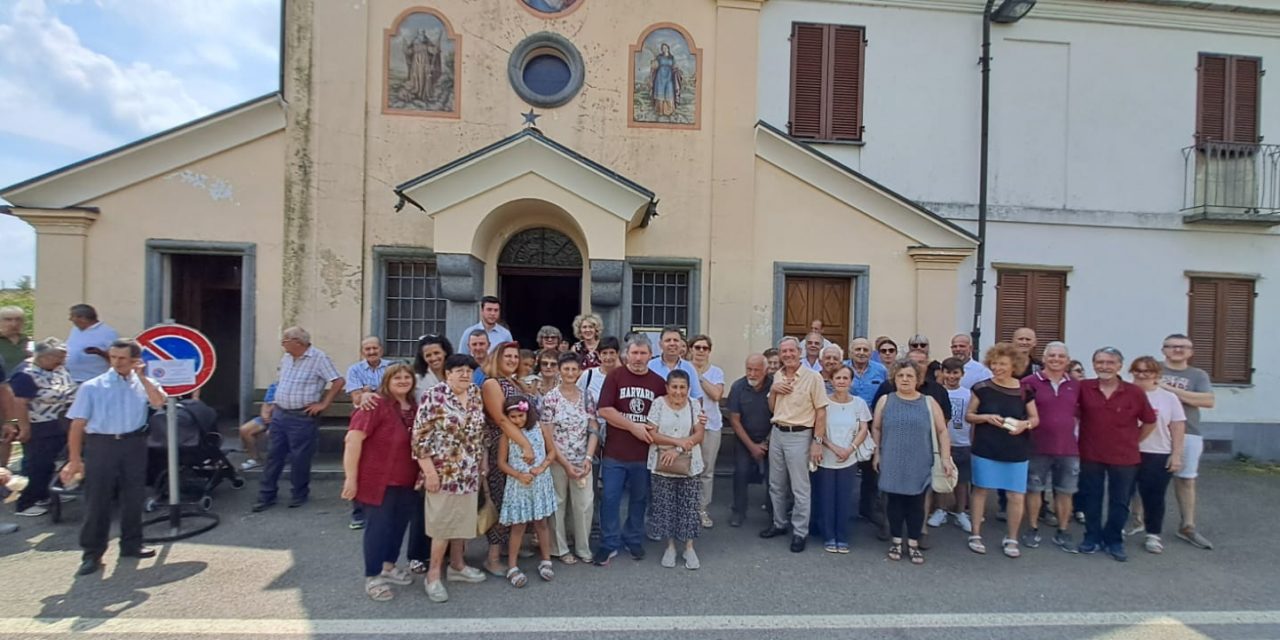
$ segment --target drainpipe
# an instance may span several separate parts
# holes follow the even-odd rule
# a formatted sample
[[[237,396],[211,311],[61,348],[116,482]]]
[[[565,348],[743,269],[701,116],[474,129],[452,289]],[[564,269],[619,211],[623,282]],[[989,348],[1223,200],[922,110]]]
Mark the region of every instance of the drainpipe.
[[[990,33],[992,12],[995,0],[986,0],[983,16],[983,35],[980,60],[981,86],[980,163],[978,215],[978,227],[977,231],[978,243],[974,284],[974,316],[971,334],[974,354],[979,352],[985,279],[987,205],[988,189],[988,165],[990,90]]]

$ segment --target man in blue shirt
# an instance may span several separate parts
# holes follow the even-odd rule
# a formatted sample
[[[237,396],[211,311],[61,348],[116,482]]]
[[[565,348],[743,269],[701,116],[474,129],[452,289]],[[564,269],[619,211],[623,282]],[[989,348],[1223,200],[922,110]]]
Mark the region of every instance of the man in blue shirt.
[[[884,365],[872,359],[873,347],[869,339],[865,337],[856,337],[849,343],[850,359],[845,362],[851,369],[853,373],[853,382],[849,392],[862,399],[872,408],[877,389],[888,379],[887,369]]]
[[[651,359],[648,365],[649,370],[659,375],[665,381],[670,372],[675,369],[683,370],[690,376],[690,380],[699,380],[700,376],[692,363],[679,357],[684,341],[683,335],[680,328],[669,324],[661,330],[660,339],[661,354]],[[700,400],[704,394],[700,384],[691,384],[689,394],[690,398]]]
[[[111,344],[107,352],[110,370],[85,382],[79,388],[67,416],[72,421],[68,442],[68,461],[61,473],[62,482],[68,487],[83,473],[85,501],[85,515],[80,537],[84,557],[76,575],[89,575],[99,570],[107,545],[112,517],[112,499],[118,496],[120,515],[120,557],[151,558],[157,552],[142,545],[142,505],[144,498],[147,461],[146,429],[148,404],[158,409],[163,404],[167,395],[156,383],[145,376],[140,346],[132,340],[118,340]],[[84,453],[88,454],[88,465],[84,461]]]
[[[480,303],[480,311],[481,321],[468,327],[462,332],[458,341],[459,349],[468,344],[473,331],[479,330],[485,332],[488,340],[490,351],[503,342],[514,341],[511,332],[505,327],[498,323],[501,313],[501,304],[498,298],[493,296],[483,296]]]

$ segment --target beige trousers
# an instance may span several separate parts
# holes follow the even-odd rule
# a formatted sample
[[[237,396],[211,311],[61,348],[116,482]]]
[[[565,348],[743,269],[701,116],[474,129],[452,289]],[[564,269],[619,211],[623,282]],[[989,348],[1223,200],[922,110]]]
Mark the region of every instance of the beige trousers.
[[[712,500],[712,496],[715,466],[721,444],[721,430],[711,431],[704,431],[704,438],[701,444],[701,449],[704,466],[704,471],[700,474],[701,486],[701,511],[706,512]]]
[[[558,557],[570,553],[567,542],[566,517],[575,539],[575,555],[584,559],[590,559],[592,554],[589,545],[594,497],[591,476],[586,477],[586,487],[579,487],[577,481],[570,478],[562,466],[556,463],[550,468],[557,499],[557,509],[550,522],[554,544],[553,555]]]

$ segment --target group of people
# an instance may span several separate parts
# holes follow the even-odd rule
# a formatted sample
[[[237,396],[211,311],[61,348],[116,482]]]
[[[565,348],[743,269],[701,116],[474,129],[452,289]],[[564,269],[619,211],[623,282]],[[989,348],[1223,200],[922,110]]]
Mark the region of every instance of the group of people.
[[[353,406],[343,457],[342,497],[353,502],[352,528],[364,528],[365,592],[382,602],[423,573],[429,599],[447,602],[446,582],[480,582],[492,575],[520,588],[529,583],[519,560],[536,555],[537,578],[554,581],[555,563],[608,565],[620,552],[643,560],[648,539],[663,542],[662,567],[700,568],[694,541],[715,524],[709,514],[722,433],[733,441],[731,528],[747,521],[750,484],[766,484],[769,520],[760,537],[788,536],[792,552],[803,552],[811,536],[832,554],[850,553],[853,512],[876,524],[890,559],[924,564],[928,530],[952,521],[967,533],[970,551],[988,553],[983,533],[990,494],[997,494],[997,518],[1006,522],[999,550],[1012,559],[1042,544],[1040,524],[1053,528],[1052,543],[1071,553],[1104,553],[1125,561],[1124,536],[1143,535],[1147,552],[1163,552],[1166,489],[1172,482],[1182,518],[1176,536],[1202,549],[1213,546],[1196,528],[1196,478],[1203,441],[1199,433],[1199,410],[1214,406],[1208,374],[1190,365],[1193,343],[1182,333],[1165,337],[1161,359],[1143,355],[1129,364],[1134,383],[1121,379],[1125,357],[1111,346],[1092,353],[1093,379],[1060,341],[1047,344],[1037,360],[1035,331],[1024,327],[976,360],[970,335],[956,334],[945,359],[933,359],[927,337],[912,336],[903,349],[890,337],[852,339],[846,350],[824,338],[820,321],[803,338],[785,337],[776,347],[745,358],[743,375],[731,384],[712,361],[713,339],[666,326],[655,345],[646,333],[610,338],[594,313],[575,318],[572,345],[552,326],[539,332],[535,349],[524,349],[501,324],[500,301],[488,296],[480,304],[480,321],[460,335],[460,352],[444,335],[423,335],[409,364],[386,359],[376,336],[361,341],[361,359],[342,373],[301,327],[283,331],[281,364],[258,417],[240,428],[250,467],[264,465],[255,513],[275,507],[282,470],[290,466],[289,508],[307,503],[319,418],[345,392]],[[89,478],[81,574],[97,571],[105,546],[113,492],[120,492],[122,554],[147,556],[140,532],[141,478],[125,461],[143,444],[146,406],[162,404],[165,394],[143,375],[136,343],[118,339],[85,304],[75,306],[70,340],[43,340],[10,380],[26,452],[24,470],[34,486],[52,479],[54,459],[67,447],[66,483]],[[489,547],[481,567],[467,565],[463,554],[467,541],[483,536]],[[37,488],[24,494],[19,512],[36,516],[46,495]],[[1073,520],[1085,525],[1078,545],[1070,532]],[[599,543],[590,546],[598,501]],[[261,462],[257,441],[266,434],[267,454]],[[408,565],[398,565],[406,535]],[[527,531],[537,543],[525,549]]]

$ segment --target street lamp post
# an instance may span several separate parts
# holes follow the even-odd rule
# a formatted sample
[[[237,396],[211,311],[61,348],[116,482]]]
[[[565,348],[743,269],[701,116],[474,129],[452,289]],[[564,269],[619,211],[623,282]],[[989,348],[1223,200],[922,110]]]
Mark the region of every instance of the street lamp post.
[[[1036,4],[1036,0],[1003,0],[999,7],[995,7],[996,0],[986,0],[983,15],[983,30],[980,61],[981,83],[980,161],[978,216],[978,243],[975,274],[974,317],[971,335],[974,352],[978,351],[981,334],[981,324],[985,282],[986,240],[988,185],[990,87],[990,32],[992,23],[1009,24],[1016,22],[1026,15]]]

